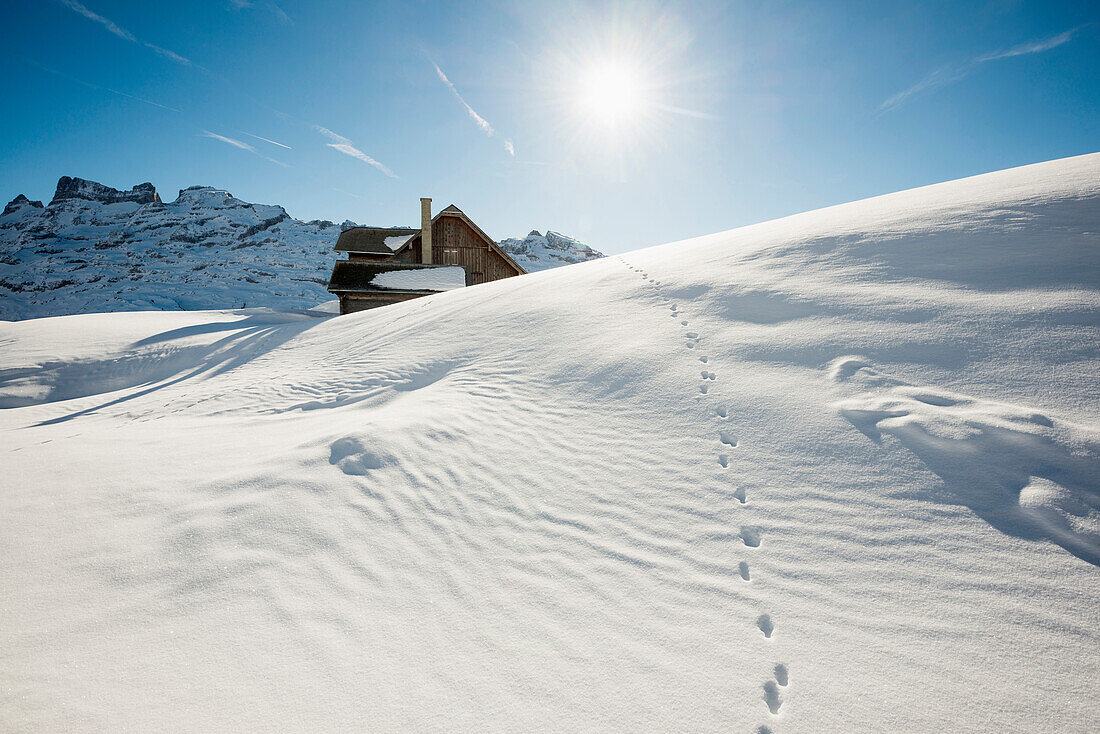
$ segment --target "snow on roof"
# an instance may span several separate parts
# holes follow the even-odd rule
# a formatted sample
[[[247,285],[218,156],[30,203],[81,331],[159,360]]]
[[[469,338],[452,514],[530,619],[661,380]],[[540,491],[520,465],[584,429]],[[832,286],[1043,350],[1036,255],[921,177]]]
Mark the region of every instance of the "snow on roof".
[[[444,291],[466,286],[466,274],[464,269],[460,267],[434,267],[419,269],[393,270],[380,273],[372,278],[370,284],[380,288],[419,291],[429,290],[434,291]]]

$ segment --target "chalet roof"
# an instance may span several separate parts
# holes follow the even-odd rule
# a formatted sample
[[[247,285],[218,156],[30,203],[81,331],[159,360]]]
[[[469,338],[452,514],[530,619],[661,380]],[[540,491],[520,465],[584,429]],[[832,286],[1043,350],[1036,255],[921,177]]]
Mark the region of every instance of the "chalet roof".
[[[412,264],[408,263],[341,260],[335,264],[328,286],[329,292],[388,293],[406,293],[427,294],[439,292],[435,290],[412,290],[381,287],[373,282],[379,274],[397,271],[420,271],[436,268],[453,268],[458,267],[453,265]],[[467,273],[467,284],[469,284],[469,277]]]
[[[390,255],[405,244],[415,235],[419,233],[420,229],[404,228],[355,227],[341,232],[334,250],[341,252],[349,252],[384,255]]]
[[[520,275],[528,272],[521,266],[460,209],[455,204],[450,204],[435,215],[432,219],[433,224],[442,216],[458,217],[468,224],[473,231],[483,238],[491,250],[499,255],[507,262],[513,266]],[[412,236],[402,245],[394,250],[398,253],[419,243],[421,230],[417,228]]]

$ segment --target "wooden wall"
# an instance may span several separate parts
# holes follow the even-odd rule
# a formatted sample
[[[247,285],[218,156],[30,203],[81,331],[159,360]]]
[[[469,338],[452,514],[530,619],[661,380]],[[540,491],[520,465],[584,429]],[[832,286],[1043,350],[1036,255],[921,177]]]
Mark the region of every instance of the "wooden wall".
[[[521,274],[514,266],[489,247],[488,243],[461,219],[454,216],[441,216],[434,222],[432,230],[432,264],[457,265],[465,267],[469,275],[469,284],[475,285]],[[402,254],[397,260],[408,262],[420,262],[420,239],[419,235],[410,242],[410,250]]]

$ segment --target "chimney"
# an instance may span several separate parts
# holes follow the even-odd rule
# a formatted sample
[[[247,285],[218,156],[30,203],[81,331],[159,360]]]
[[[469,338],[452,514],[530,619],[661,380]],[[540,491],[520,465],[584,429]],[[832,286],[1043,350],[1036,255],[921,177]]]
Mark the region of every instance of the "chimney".
[[[421,197],[421,216],[422,220],[421,239],[421,263],[426,264],[432,264],[432,227],[431,198],[425,198]]]

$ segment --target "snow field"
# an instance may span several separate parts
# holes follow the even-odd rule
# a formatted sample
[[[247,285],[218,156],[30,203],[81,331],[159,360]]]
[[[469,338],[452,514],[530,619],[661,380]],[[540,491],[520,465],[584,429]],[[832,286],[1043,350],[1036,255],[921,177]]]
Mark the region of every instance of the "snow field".
[[[10,729],[86,731],[446,730],[757,731],[1086,731],[1100,728],[1096,541],[1100,270],[1100,156],[1084,156],[920,189],[343,317],[264,311],[90,315],[0,324],[0,432],[6,472],[0,498],[0,717]]]

